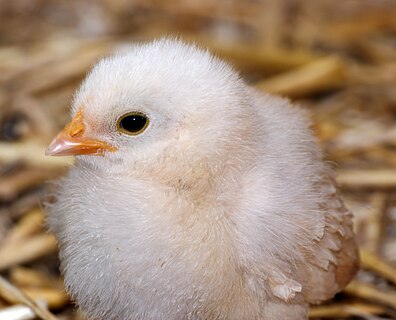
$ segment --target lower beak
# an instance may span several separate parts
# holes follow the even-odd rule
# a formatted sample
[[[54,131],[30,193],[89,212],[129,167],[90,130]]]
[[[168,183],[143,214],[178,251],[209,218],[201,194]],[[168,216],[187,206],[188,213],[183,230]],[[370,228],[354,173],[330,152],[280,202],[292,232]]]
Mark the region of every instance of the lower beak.
[[[117,149],[103,141],[92,139],[87,138],[73,139],[69,137],[64,137],[61,132],[50,144],[46,151],[46,155],[55,156],[85,155],[91,154],[92,155],[103,155],[107,151],[114,151]]]
[[[46,150],[46,155],[55,156],[85,155],[104,155],[105,152],[112,152],[118,149],[104,141],[90,138],[84,136],[85,130],[82,111],[80,110],[72,120],[54,139]]]

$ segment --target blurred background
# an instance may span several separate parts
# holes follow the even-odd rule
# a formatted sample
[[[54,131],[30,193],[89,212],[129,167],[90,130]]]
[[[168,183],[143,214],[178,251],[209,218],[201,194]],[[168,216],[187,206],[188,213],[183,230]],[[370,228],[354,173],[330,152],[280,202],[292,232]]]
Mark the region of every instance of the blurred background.
[[[331,302],[311,308],[312,319],[396,319],[396,32],[396,0],[225,0],[211,1],[77,0],[0,0],[0,320],[33,319],[34,315],[23,305],[30,305],[42,319],[84,319],[76,311],[63,290],[58,268],[56,241],[53,236],[45,232],[42,202],[51,187],[47,182],[63,175],[72,159],[48,158],[43,155],[46,145],[69,118],[68,110],[73,92],[89,69],[99,58],[136,41],[144,41],[166,35],[172,35],[204,45],[233,64],[250,84],[262,90],[288,97],[310,111],[317,136],[324,149],[326,158],[337,170],[341,194],[350,209],[354,212],[356,232],[361,249],[362,269],[353,282]]]

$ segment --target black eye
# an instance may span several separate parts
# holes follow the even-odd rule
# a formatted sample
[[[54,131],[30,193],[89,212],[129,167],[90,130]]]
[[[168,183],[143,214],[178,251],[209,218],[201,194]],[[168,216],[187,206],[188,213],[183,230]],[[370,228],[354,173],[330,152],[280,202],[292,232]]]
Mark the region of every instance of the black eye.
[[[140,112],[130,112],[126,114],[125,114],[118,119],[117,124],[117,130],[123,133],[131,135],[137,135],[143,132],[147,127],[149,123],[147,116]]]

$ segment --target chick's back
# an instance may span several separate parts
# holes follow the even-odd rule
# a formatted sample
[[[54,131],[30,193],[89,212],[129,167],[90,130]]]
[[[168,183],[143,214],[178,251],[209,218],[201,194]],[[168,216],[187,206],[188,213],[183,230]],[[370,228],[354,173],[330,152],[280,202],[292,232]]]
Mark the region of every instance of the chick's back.
[[[253,104],[258,115],[256,120],[261,123],[259,135],[261,142],[259,160],[251,167],[243,178],[241,201],[241,213],[238,218],[240,242],[243,247],[244,258],[248,263],[247,269],[253,275],[262,274],[267,280],[272,294],[284,301],[293,301],[301,303],[318,303],[332,297],[348,283],[357,271],[359,264],[358,254],[352,228],[352,216],[338,196],[332,169],[322,160],[322,154],[311,130],[308,113],[291,104],[286,100],[252,91]]]

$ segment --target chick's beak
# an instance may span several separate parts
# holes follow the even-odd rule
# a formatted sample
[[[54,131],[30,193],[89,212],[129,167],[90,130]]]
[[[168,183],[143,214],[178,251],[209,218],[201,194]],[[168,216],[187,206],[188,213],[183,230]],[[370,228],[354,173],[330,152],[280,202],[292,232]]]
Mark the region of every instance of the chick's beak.
[[[83,113],[80,109],[70,123],[66,125],[64,129],[58,134],[50,144],[46,151],[46,155],[55,156],[84,155],[103,155],[107,151],[112,152],[118,150],[116,148],[106,142],[84,136],[85,130],[85,126],[83,120]]]

